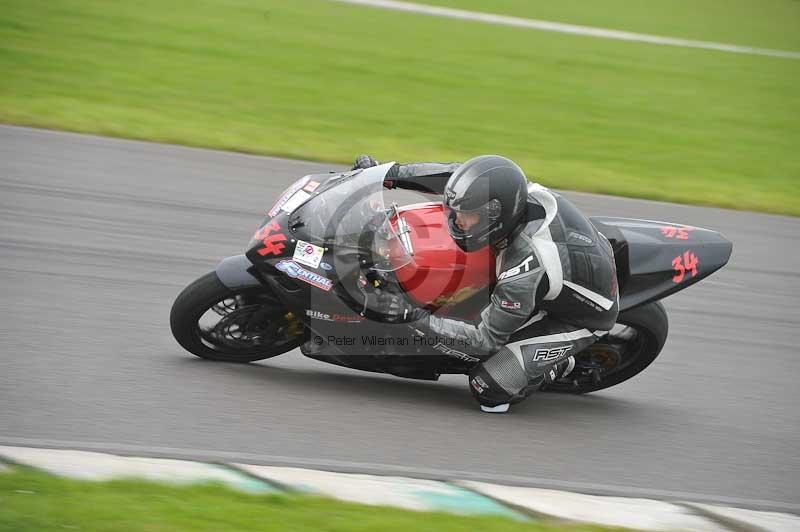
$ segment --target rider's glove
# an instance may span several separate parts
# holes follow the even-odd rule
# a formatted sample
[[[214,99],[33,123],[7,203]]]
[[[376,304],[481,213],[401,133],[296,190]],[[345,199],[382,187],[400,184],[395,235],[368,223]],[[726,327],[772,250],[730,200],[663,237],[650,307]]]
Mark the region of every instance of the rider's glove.
[[[377,166],[381,163],[368,154],[361,154],[355,160],[351,170],[364,169]],[[383,183],[384,187],[391,189],[395,188],[397,183],[395,179],[398,175],[399,164],[395,164],[392,168],[390,168]]]
[[[427,317],[429,313],[413,304],[404,295],[382,290],[379,294],[372,295],[369,299],[368,307],[376,313],[380,318],[380,320],[389,323],[403,323],[421,320]]]
[[[401,295],[393,295],[390,302],[386,305],[386,311],[387,315],[395,318],[394,323],[400,323],[415,322],[428,317],[429,313],[425,310],[412,303],[407,299]]]
[[[357,156],[354,162],[352,169],[353,170],[370,168],[371,167],[377,166],[381,163],[375,159],[371,156],[367,154],[362,154]]]

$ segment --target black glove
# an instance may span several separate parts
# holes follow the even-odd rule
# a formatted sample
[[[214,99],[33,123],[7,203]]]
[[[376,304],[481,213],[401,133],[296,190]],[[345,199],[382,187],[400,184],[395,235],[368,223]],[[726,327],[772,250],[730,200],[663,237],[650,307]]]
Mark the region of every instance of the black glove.
[[[379,320],[388,323],[402,323],[418,321],[426,318],[430,314],[425,310],[420,308],[408,300],[404,295],[390,292],[386,290],[377,290],[376,292],[367,296],[367,306],[371,311],[375,313]]]
[[[362,154],[357,156],[355,160],[353,165],[352,170],[360,169],[364,169],[377,166],[381,163],[375,159],[371,156],[367,154]]]

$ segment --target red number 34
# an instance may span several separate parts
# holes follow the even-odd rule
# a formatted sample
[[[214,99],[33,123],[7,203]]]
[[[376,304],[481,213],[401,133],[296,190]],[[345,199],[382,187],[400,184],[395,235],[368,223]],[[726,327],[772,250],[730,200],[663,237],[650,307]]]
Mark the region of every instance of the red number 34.
[[[674,258],[672,262],[672,266],[676,273],[673,277],[673,283],[679,283],[683,281],[687,272],[693,277],[697,275],[697,267],[699,263],[697,256],[692,252],[686,251],[681,255]]]

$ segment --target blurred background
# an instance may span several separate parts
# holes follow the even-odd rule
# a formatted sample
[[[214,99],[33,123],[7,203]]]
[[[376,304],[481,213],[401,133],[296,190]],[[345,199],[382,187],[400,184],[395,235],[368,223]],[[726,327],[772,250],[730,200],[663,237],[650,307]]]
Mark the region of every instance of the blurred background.
[[[800,253],[798,249],[800,202],[800,2],[794,0],[494,0],[425,0],[426,5],[469,11],[472,21],[446,10],[428,13],[371,7],[368,2],[312,0],[143,0],[139,2],[0,0],[0,294],[6,311],[0,323],[0,445],[50,446],[219,461],[228,460],[436,478],[461,478],[646,497],[698,500],[800,514],[800,424],[796,332],[800,327]],[[461,376],[445,376],[437,384],[352,371],[303,358],[297,351],[253,365],[215,364],[192,357],[177,345],[169,332],[169,307],[183,287],[230,255],[239,254],[276,196],[301,175],[347,168],[360,152],[384,161],[459,161],[487,152],[517,160],[532,180],[565,192],[587,214],[663,220],[718,230],[735,243],[731,262],[711,278],[665,300],[671,328],[667,346],[653,365],[626,384],[583,397],[542,394],[519,405],[509,417],[479,414]],[[6,512],[0,496],[0,522],[59,523],[50,511],[73,505],[78,498]],[[586,28],[538,29],[517,21],[542,21],[635,33],[589,36]],[[89,499],[87,514],[118,501]],[[644,42],[654,35],[672,38],[670,45]],[[515,18],[481,21],[480,11]],[[57,485],[52,491],[69,494],[82,488]]]
[[[383,160],[461,160],[486,151],[509,156],[544,184],[561,188],[791,214],[800,214],[800,162],[793,151],[800,142],[797,119],[800,114],[800,60],[744,53],[730,53],[563,34],[321,0],[282,1],[258,0],[164,0],[135,2],[5,0],[0,18],[2,82],[0,86],[0,119],[4,122],[324,161],[349,162],[355,153],[368,152]],[[640,33],[787,51],[800,50],[800,6],[794,0],[682,0],[522,1],[440,0],[429,4]]]

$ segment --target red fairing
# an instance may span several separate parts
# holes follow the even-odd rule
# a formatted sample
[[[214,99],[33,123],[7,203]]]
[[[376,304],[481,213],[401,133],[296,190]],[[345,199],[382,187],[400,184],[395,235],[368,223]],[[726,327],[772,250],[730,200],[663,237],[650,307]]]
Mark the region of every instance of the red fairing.
[[[441,203],[430,202],[411,205],[399,209],[399,213],[410,229],[410,236],[414,254],[410,263],[398,269],[396,274],[406,292],[414,301],[423,306],[432,305],[436,307],[448,306],[465,300],[477,292],[493,283],[495,278],[495,261],[490,246],[472,253],[466,253],[457,246],[449,234]]]

